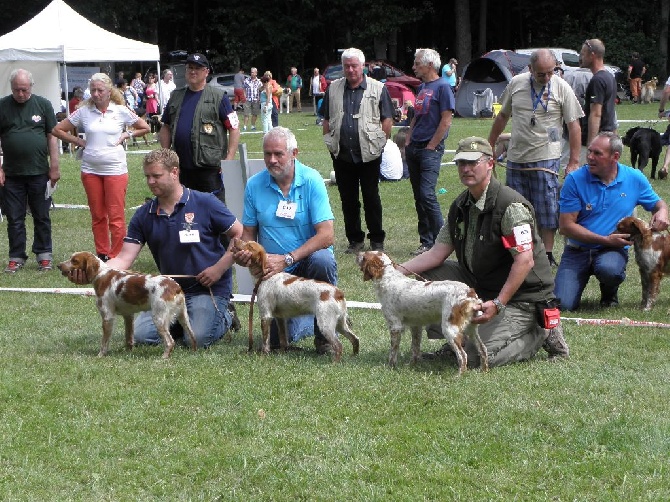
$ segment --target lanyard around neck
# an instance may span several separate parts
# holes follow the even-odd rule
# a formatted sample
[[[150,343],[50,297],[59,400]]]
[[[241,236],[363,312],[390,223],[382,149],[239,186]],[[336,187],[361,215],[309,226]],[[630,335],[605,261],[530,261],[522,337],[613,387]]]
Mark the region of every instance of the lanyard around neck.
[[[533,80],[531,75],[530,79],[531,99],[533,107],[533,114],[534,114],[539,103],[546,112],[548,112],[548,104],[549,102],[551,79],[546,86],[547,90],[547,97],[546,104],[542,102],[542,97],[544,93],[545,87],[544,85],[538,94],[535,90],[533,84]]]

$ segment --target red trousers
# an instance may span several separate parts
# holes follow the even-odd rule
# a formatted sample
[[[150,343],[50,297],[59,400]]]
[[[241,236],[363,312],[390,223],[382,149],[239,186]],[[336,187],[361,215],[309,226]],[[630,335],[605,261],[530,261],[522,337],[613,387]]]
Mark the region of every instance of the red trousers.
[[[104,176],[86,173],[82,173],[81,178],[87,197],[92,220],[92,228],[96,253],[114,257],[120,252],[126,234],[125,213],[125,200],[128,184],[128,174]]]

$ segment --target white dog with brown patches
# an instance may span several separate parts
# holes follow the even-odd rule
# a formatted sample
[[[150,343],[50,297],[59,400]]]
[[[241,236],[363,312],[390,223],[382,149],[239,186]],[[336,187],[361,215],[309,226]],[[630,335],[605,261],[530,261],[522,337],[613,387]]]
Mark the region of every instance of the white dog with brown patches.
[[[280,346],[283,351],[288,347],[286,319],[303,315],[313,314],[321,332],[333,349],[333,362],[339,362],[342,352],[342,343],[338,340],[336,332],[345,335],[352,344],[354,356],[359,352],[359,339],[351,330],[348,325],[346,301],[343,292],[329,283],[300,277],[283,272],[265,278],[267,254],[262,245],[253,241],[248,242],[235,238],[232,242],[233,252],[247,251],[252,255],[248,266],[252,275],[257,280],[257,298],[263,338],[262,345],[262,353],[270,353],[270,326],[273,318],[277,320]],[[252,350],[253,336],[250,330],[249,337],[249,349]]]
[[[107,354],[116,314],[123,316],[125,324],[125,339],[127,349],[132,349],[134,344],[134,334],[133,319],[135,313],[151,310],[153,321],[165,345],[163,358],[168,359],[175,345],[169,330],[172,323],[176,320],[180,323],[190,340],[192,349],[196,351],[196,340],[188,317],[184,294],[179,284],[169,277],[148,275],[135,272],[112,269],[96,256],[88,252],[73,253],[70,259],[57,265],[63,275],[68,276],[72,271],[79,270],[84,272],[88,282],[92,284],[97,298],[96,304],[102,318],[103,334],[99,358]]]
[[[463,347],[465,336],[473,339],[480,355],[482,370],[488,371],[487,351],[479,336],[476,325],[471,322],[481,303],[474,290],[465,284],[457,281],[433,281],[423,282],[411,279],[395,269],[394,264],[386,254],[378,251],[369,251],[357,255],[357,262],[364,275],[364,280],[372,280],[385,318],[391,334],[391,348],[389,356],[389,366],[396,367],[401,335],[405,328],[409,327],[412,334],[412,363],[417,362],[421,357],[422,327],[433,324],[440,324],[444,335],[457,357],[460,376],[467,368],[467,355]]]

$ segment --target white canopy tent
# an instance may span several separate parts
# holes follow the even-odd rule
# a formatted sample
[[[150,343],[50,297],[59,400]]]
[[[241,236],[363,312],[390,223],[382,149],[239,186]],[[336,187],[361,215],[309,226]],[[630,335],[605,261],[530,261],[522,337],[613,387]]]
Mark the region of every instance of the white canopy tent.
[[[156,61],[160,73],[158,46],[126,38],[102,29],[79,14],[62,0],[54,0],[32,19],[13,31],[0,37],[0,97],[11,93],[9,78],[11,71],[17,68],[23,68],[32,72],[35,82],[34,93],[45,97],[51,101],[55,110],[59,111],[61,90],[59,70],[59,65],[63,64],[64,72],[67,78],[67,63],[93,63],[127,61]]]

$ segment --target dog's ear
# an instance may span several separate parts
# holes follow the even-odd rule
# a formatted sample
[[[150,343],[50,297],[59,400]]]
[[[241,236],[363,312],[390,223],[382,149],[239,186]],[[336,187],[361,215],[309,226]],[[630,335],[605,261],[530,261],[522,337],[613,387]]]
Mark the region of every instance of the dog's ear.
[[[73,267],[71,268],[81,270],[85,275],[85,279],[86,283],[91,283],[94,277],[98,275],[100,266],[99,258],[88,252],[83,252],[81,253],[76,253],[71,260]]]
[[[361,270],[363,271],[363,276],[365,282],[372,279],[378,279],[383,276],[384,268],[384,264],[379,256],[370,256],[368,255],[363,258],[361,266]]]
[[[631,217],[630,222],[631,235],[639,234],[645,236],[651,232],[650,228],[646,222],[639,218]]]
[[[251,241],[246,244],[247,250],[251,252],[253,262],[258,264],[261,268],[264,274],[267,266],[267,255],[265,250],[263,246],[257,242]]]

